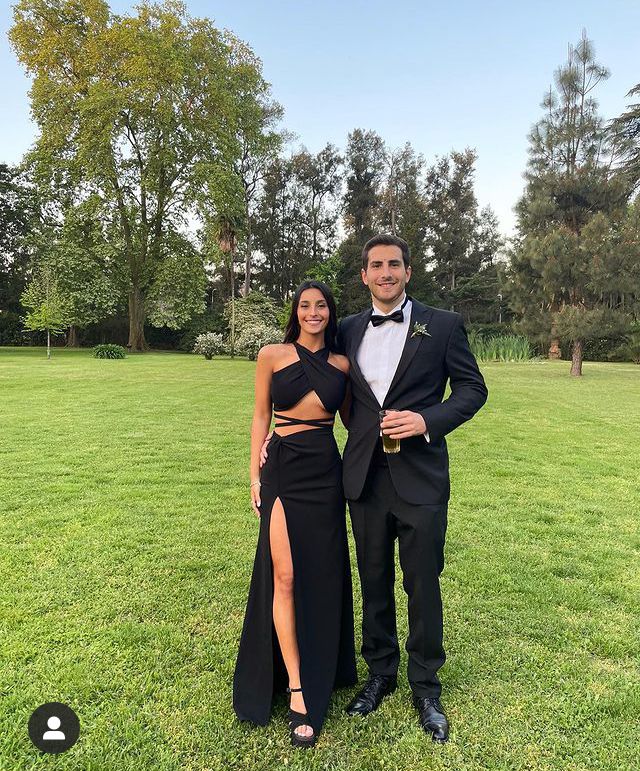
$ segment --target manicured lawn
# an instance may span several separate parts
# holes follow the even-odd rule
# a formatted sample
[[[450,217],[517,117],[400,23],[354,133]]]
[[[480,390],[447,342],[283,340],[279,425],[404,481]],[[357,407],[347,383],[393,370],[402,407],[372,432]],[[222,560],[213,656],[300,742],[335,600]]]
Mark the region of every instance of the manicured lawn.
[[[0,349],[0,622],[0,769],[13,770],[51,768],[84,771],[200,771],[216,769],[403,769],[640,769],[639,549],[640,366],[585,363],[583,379],[570,379],[568,362],[482,365],[491,396],[478,417],[449,436],[453,481],[443,585],[447,662],[442,671],[443,701],[453,726],[449,745],[435,746],[422,733],[410,702],[404,648],[400,688],[367,720],[348,720],[341,710],[354,691],[338,691],[316,750],[301,754],[289,746],[281,701],[268,728],[251,729],[237,722],[231,708],[231,681],[258,528],[248,499],[248,463],[254,363],[241,360],[205,360],[192,355],[155,353],[115,361],[92,360],[88,351],[55,350],[49,362],[43,349]],[[69,753],[42,756],[28,740],[26,728],[30,712],[46,701],[67,702],[80,715],[81,737]],[[399,634],[406,640],[406,600],[398,580]],[[354,579],[357,643],[359,647],[360,588]]]

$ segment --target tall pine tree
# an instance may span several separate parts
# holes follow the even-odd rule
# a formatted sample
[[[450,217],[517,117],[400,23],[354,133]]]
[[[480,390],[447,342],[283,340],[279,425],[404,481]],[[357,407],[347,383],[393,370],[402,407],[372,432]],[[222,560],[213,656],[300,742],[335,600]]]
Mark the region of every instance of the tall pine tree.
[[[519,233],[510,269],[513,286],[511,301],[515,310],[523,317],[522,328],[550,345],[550,356],[557,357],[561,340],[570,342],[572,350],[571,375],[582,375],[583,343],[590,338],[619,332],[629,322],[621,298],[623,286],[616,286],[615,275],[606,280],[601,260],[614,259],[617,234],[627,210],[626,205],[630,190],[623,175],[616,172],[616,147],[599,114],[593,92],[608,75],[607,69],[596,62],[594,47],[584,33],[578,45],[569,47],[567,62],[555,72],[555,90],[551,87],[542,104],[545,114],[535,125],[529,137],[529,158],[526,189],[517,207]]]
[[[341,300],[337,310],[341,316],[357,312],[364,308],[369,299],[366,289],[360,277],[362,249],[367,240],[375,234],[376,218],[380,203],[380,190],[383,177],[385,149],[383,141],[377,133],[356,128],[349,136],[345,157],[346,169],[346,191],[344,201],[344,221],[347,237],[339,246],[337,252],[341,265],[338,275],[338,282],[342,288]]]

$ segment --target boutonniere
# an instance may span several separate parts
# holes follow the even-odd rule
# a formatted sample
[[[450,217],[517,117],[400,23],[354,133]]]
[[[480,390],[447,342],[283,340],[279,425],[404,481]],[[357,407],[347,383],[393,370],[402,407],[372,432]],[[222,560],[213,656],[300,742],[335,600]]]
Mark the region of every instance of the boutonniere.
[[[416,322],[413,327],[411,337],[418,336],[416,335],[423,336],[427,336],[431,337],[431,334],[429,333],[426,325]]]

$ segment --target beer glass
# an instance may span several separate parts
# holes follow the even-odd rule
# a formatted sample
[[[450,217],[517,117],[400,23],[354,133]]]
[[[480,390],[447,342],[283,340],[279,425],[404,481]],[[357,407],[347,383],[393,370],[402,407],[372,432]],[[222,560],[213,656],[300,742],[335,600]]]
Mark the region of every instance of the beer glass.
[[[382,439],[383,449],[385,453],[398,453],[400,450],[400,439],[394,439],[383,433],[381,428],[380,432]],[[388,414],[398,410],[379,410],[379,421],[382,422],[382,419]]]

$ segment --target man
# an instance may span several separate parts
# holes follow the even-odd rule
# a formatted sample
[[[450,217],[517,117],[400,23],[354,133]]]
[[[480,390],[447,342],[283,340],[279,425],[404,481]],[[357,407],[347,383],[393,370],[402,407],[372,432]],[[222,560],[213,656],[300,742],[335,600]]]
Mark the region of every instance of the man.
[[[349,357],[352,397],[348,425],[348,438],[343,457],[343,483],[352,521],[363,600],[362,654],[369,668],[369,679],[345,710],[351,715],[367,715],[377,708],[385,696],[396,690],[399,659],[394,592],[395,541],[397,537],[404,586],[408,596],[409,636],[406,645],[408,656],[408,678],[423,729],[437,742],[447,742],[450,727],[440,700],[441,685],[437,672],[444,662],[442,611],[439,577],[444,565],[444,547],[450,489],[446,435],[472,417],[487,400],[487,388],[469,346],[461,314],[426,306],[406,295],[405,288],[411,276],[409,247],[405,241],[389,234],[371,238],[363,248],[361,278],[370,290],[373,307],[343,319],[338,328],[338,348]],[[401,443],[399,453],[384,453],[379,431]],[[392,410],[379,423],[379,410]],[[442,402],[448,379],[451,395]]]

